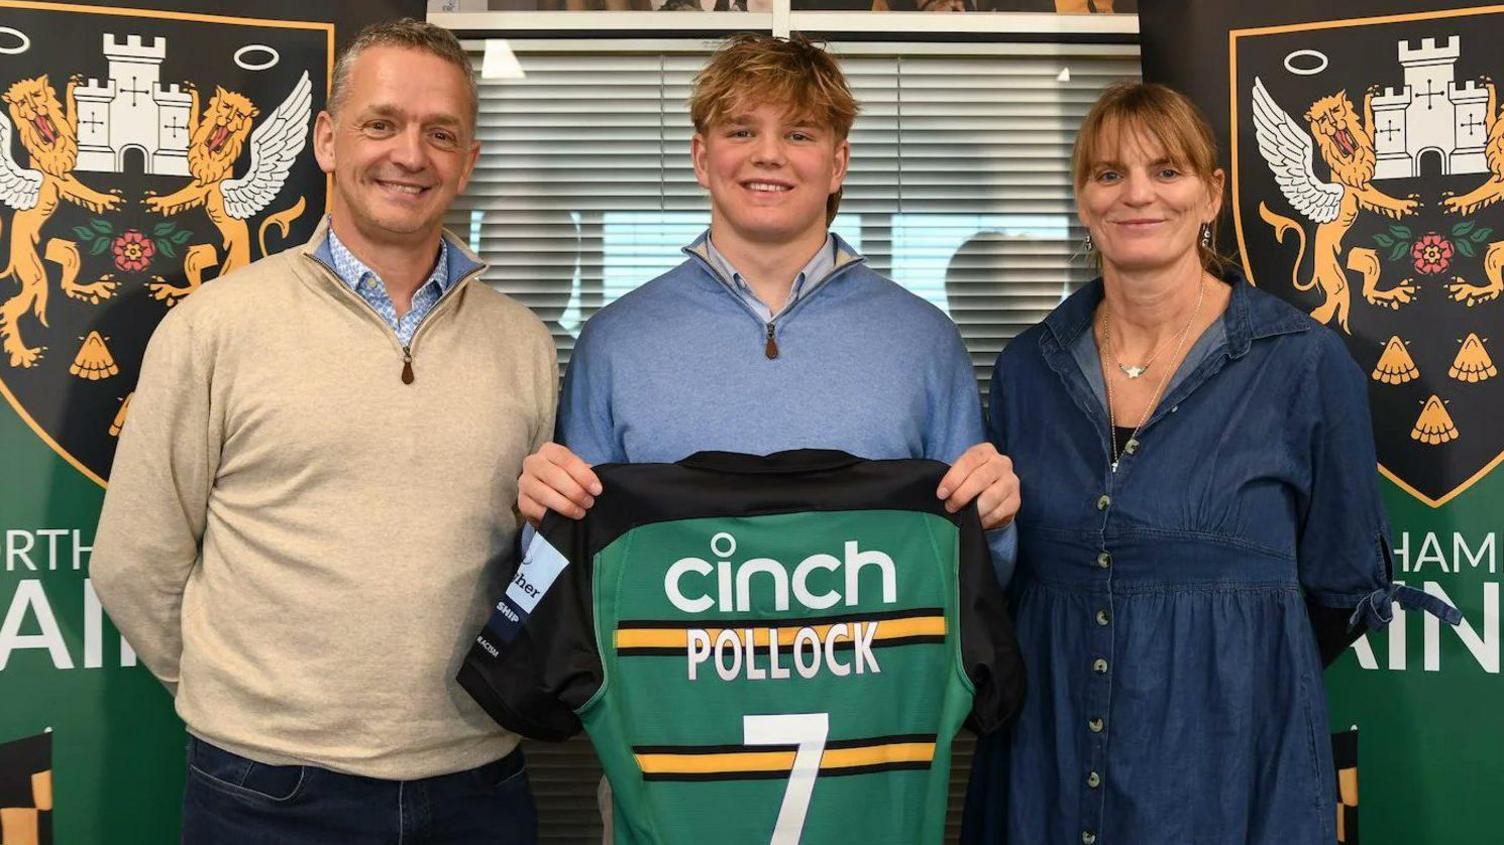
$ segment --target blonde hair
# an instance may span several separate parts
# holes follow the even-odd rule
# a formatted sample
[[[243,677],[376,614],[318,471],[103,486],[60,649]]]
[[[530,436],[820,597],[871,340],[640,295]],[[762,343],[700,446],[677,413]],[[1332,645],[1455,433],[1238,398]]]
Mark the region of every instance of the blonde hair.
[[[689,103],[690,116],[697,133],[704,134],[715,124],[762,104],[782,105],[788,112],[830,128],[837,144],[846,140],[860,108],[836,59],[819,45],[796,32],[786,39],[762,34],[742,34],[727,38],[704,68],[696,75]],[[838,190],[827,198],[827,226],[835,218],[842,192]]]
[[[1120,149],[1124,137],[1139,131],[1159,144],[1171,161],[1203,181],[1211,190],[1218,161],[1217,141],[1210,125],[1197,107],[1183,94],[1162,84],[1123,82],[1108,87],[1088,112],[1078,132],[1072,159],[1073,185],[1078,194],[1090,177],[1093,166]],[[1209,246],[1197,244],[1203,268],[1216,270],[1231,262],[1217,251],[1218,224],[1226,203],[1211,222],[1211,241]]]

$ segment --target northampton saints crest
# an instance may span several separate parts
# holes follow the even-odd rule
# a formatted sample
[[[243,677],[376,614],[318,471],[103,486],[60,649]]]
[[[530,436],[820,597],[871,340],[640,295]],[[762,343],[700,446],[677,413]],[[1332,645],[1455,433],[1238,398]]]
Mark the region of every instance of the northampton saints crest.
[[[310,236],[325,206],[326,181],[312,154],[312,117],[323,107],[332,70],[334,43],[332,24],[0,0],[0,391],[43,440],[89,477],[103,485],[129,405],[147,339],[168,309],[213,279]]]
[[[1504,78],[1496,47],[1504,38],[1504,12],[1455,11],[1240,30],[1230,33],[1233,199],[1239,247],[1251,282],[1290,301],[1342,335],[1368,380],[1381,471],[1399,486],[1431,506],[1441,506],[1504,460],[1504,381],[1498,369],[1504,350],[1504,98],[1494,77]]]

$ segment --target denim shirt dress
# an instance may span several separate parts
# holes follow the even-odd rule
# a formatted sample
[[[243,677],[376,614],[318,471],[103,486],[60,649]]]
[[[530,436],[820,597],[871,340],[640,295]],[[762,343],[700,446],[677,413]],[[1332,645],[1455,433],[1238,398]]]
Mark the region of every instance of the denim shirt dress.
[[[1021,845],[1144,845],[1148,843],[1327,845],[1335,841],[1336,797],[1320,659],[1306,603],[1352,610],[1352,625],[1376,629],[1390,621],[1393,600],[1451,617],[1457,612],[1421,592],[1392,584],[1387,525],[1379,495],[1365,380],[1337,335],[1285,303],[1231,276],[1232,296],[1222,319],[1226,340],[1190,364],[1111,471],[1108,416],[1070,349],[1090,327],[1104,288],[1100,279],[1079,290],[1001,353],[993,374],[990,431],[997,448],[1012,457],[1022,485],[1018,566],[1012,589],[1018,638],[1027,664],[1028,698],[1013,729],[983,739],[974,766],[963,839]]]

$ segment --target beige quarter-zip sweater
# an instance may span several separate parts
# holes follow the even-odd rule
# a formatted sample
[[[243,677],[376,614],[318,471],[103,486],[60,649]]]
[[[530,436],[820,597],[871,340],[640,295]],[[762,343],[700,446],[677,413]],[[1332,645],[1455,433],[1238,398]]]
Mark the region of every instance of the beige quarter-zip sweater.
[[[271,764],[306,764],[383,779],[413,779],[475,767],[508,754],[518,739],[498,728],[455,682],[456,670],[497,595],[517,528],[514,506],[521,459],[551,436],[557,389],[556,355],[548,330],[525,308],[470,276],[456,284],[427,316],[410,344],[412,383],[403,383],[404,351],[389,326],[313,254],[326,235],[322,225],[307,245],[267,258],[204,286],[165,316],[149,344],[114,463],[91,561],[91,578],[105,608],[149,669],[176,693],[176,709],[193,734],[245,757]],[[479,261],[451,236],[448,243],[478,265]]]

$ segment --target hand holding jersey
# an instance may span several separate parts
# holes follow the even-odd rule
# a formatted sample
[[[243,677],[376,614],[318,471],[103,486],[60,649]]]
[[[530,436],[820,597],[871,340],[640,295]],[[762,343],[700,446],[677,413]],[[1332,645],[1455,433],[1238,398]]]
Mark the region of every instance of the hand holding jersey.
[[[518,511],[534,528],[539,525],[548,511],[554,511],[572,519],[582,518],[602,491],[601,482],[590,466],[566,447],[554,442],[548,442],[524,459],[518,485]]]
[[[1009,457],[1000,453],[991,442],[983,442],[970,447],[951,466],[940,482],[936,492],[936,497],[944,500],[946,509],[953,513],[975,502],[984,529],[991,530],[1009,525],[1020,505],[1020,485]]]
[[[938,842],[943,838],[950,742],[964,720],[977,730],[994,730],[1014,715],[1024,694],[1018,652],[975,507],[953,512],[932,494],[945,467],[929,460],[864,461],[842,453],[805,450],[764,457],[701,452],[677,464],[601,465],[595,469],[604,489],[583,521],[549,515],[461,671],[460,681],[500,724],[527,735],[559,740],[586,728],[613,784],[616,843]]]

